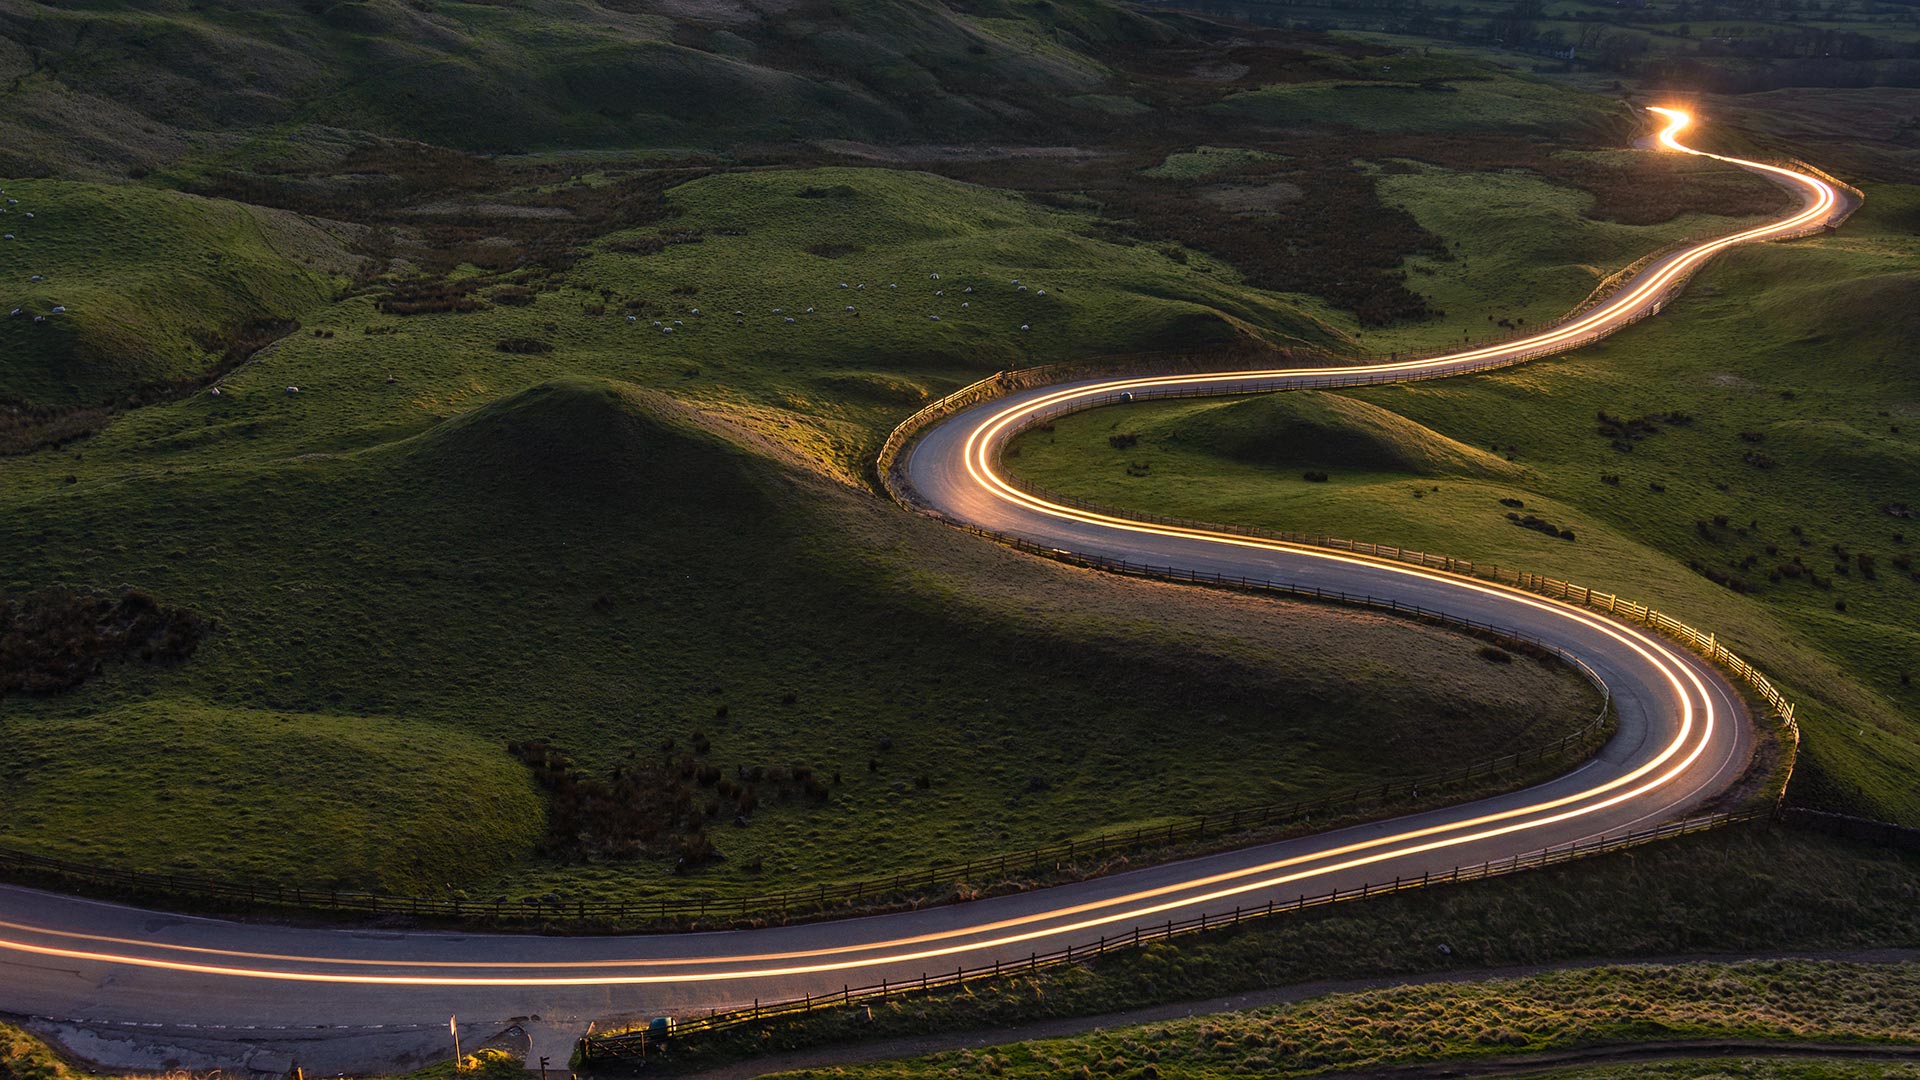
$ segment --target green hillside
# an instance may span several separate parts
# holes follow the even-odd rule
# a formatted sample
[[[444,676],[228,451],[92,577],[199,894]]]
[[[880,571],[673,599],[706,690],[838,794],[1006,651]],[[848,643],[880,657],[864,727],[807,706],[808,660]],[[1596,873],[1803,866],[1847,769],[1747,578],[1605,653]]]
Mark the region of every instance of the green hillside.
[[[357,260],[344,250],[355,229],[240,204],[130,186],[18,179],[0,182],[10,203],[0,225],[12,239],[0,242],[0,307],[21,312],[0,322],[0,402],[56,407],[108,403],[126,395],[196,378],[215,366],[254,324],[291,321],[327,302]]]

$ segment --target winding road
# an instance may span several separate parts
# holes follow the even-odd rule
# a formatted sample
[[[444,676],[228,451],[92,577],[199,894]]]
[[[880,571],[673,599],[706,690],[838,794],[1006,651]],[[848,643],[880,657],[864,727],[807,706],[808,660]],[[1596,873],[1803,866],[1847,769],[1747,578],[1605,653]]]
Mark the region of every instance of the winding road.
[[[590,1021],[794,996],[1026,956],[1143,925],[1502,858],[1670,818],[1713,798],[1742,773],[1751,752],[1752,728],[1741,698],[1717,670],[1659,636],[1592,612],[1485,582],[1319,549],[1136,522],[1058,506],[1015,489],[995,469],[998,448],[1034,418],[1136,395],[1244,392],[1451,375],[1584,344],[1658,310],[1681,280],[1715,253],[1738,244],[1798,235],[1844,216],[1847,198],[1823,179],[1769,164],[1722,159],[1769,176],[1803,200],[1790,217],[1663,256],[1586,314],[1523,340],[1420,360],[1347,368],[1094,380],[1024,392],[964,411],[929,430],[903,460],[904,475],[922,500],[946,517],[1064,551],[1372,595],[1504,626],[1576,655],[1610,687],[1620,724],[1597,758],[1547,784],[1463,805],[1034,892],[900,914],[745,931],[621,937],[567,937],[306,928],[171,915],[21,888],[0,888],[0,1012],[28,1017],[77,1053],[116,1067],[233,1065],[275,1072],[296,1061],[310,1071],[381,1070],[448,1049],[447,1017],[458,1013],[468,1040],[523,1017],[539,1053],[560,1055]],[[1686,115],[1659,109],[1669,121],[1660,143],[1675,152]]]

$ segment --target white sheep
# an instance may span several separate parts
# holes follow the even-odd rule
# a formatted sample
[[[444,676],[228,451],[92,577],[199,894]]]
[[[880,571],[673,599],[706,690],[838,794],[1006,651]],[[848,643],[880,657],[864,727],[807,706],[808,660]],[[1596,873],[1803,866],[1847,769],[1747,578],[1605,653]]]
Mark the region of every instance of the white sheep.
[[[936,281],[940,280],[940,276],[937,272],[930,275],[930,279]]]
[[[745,313],[743,310],[737,310],[733,313],[737,317],[744,317]]]
[[[1047,295],[1046,290],[1042,289],[1036,292],[1036,296],[1040,296],[1043,297]]]
[[[963,310],[970,309],[970,302],[963,302],[961,306]]]
[[[701,313],[699,308],[690,308],[688,313],[694,316],[699,316]]]
[[[937,297],[944,297],[944,290],[936,290],[935,295]]]
[[[783,309],[779,308],[774,308],[771,312],[777,315],[779,314],[783,314]]]
[[[36,325],[44,324],[48,321],[46,316],[34,316],[32,322]]]
[[[970,286],[963,289],[964,293],[969,294],[973,293],[974,289]]]
[[[855,310],[854,306],[848,305],[843,309],[847,312],[854,312]]]
[[[1017,291],[1023,293],[1029,291],[1027,286],[1022,285],[1018,287]]]
[[[889,283],[888,288],[897,290],[898,286],[896,283]]]
[[[56,305],[51,310],[51,314],[65,314],[67,309],[62,305]]]
[[[940,321],[940,316],[936,315],[929,315],[928,318],[932,321]]]
[[[796,321],[794,317],[789,316],[784,318],[784,322],[788,324],[796,323]]]
[[[222,390],[217,386],[210,388],[209,392],[210,396],[217,397],[222,396]]]
[[[30,277],[30,281],[37,283],[42,282],[45,280],[43,275],[35,274]]]
[[[16,307],[11,310],[9,317],[14,318],[20,317],[23,313],[23,308]]]
[[[30,211],[25,213],[25,217],[29,219],[35,219],[35,214]]]
[[[662,327],[663,334],[671,334],[675,332],[673,326]]]
[[[663,322],[658,320],[652,322],[652,327],[658,329],[663,327]]]
[[[15,240],[14,234],[9,233],[0,238],[6,241],[11,241]]]
[[[631,315],[627,315],[625,320],[629,325],[637,323],[637,316]]]
[[[288,396],[293,396],[300,393],[300,389],[298,386],[290,385],[284,388],[284,394]]]
[[[815,313],[815,307],[809,307],[805,309],[805,314],[811,314]]]
[[[682,327],[685,323],[681,320],[672,320],[672,327]]]
[[[844,289],[849,289],[849,284],[845,282],[839,283],[839,288]]]
[[[1022,324],[1019,329],[1023,332],[1030,331],[1031,328],[1029,324]]]

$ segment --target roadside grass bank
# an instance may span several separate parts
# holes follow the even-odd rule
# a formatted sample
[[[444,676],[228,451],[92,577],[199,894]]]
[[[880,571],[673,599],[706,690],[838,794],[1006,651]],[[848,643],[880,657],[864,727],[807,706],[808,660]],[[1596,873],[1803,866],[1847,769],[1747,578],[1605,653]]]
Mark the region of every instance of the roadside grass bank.
[[[1920,466],[1913,371],[1889,362],[1910,312],[1916,188],[1879,186],[1850,225],[1831,238],[1733,251],[1710,265],[1668,313],[1588,349],[1497,373],[1435,383],[1206,402],[1151,402],[1078,414],[1021,437],[1009,451],[1008,468],[1041,486],[1121,508],[1377,541],[1534,571],[1635,597],[1721,634],[1804,706],[1800,720],[1807,736],[1792,796],[1799,802],[1908,823],[1920,818],[1909,776],[1920,763],[1920,735],[1909,717],[1920,704],[1920,634],[1909,614],[1918,593],[1908,477]]]
[[[1106,955],[1088,964],[972,983],[963,990],[927,996],[908,994],[862,1010],[834,1010],[708,1034],[675,1043],[653,1063],[689,1073],[742,1058],[860,1041],[938,1032],[983,1031],[1042,1019],[1089,1016],[1323,979],[1420,974],[1594,957],[1669,956],[1723,952],[1915,945],[1920,936],[1920,859],[1782,828],[1746,827],[1691,837],[1458,889],[1429,889],[1247,926],[1234,931]]]
[[[1914,1005],[1920,1001],[1920,965],[1789,961],[1603,967],[1558,971],[1510,980],[1413,985],[1328,996],[1292,1005],[1123,1027],[1076,1037],[938,1054],[927,1058],[780,1074],[785,1076],[906,1077],[964,1074],[1058,1076],[1211,1077],[1253,1072],[1263,1075],[1310,1075],[1334,1070],[1375,1069],[1437,1061],[1457,1062],[1557,1049],[1658,1040],[1810,1040],[1912,1045],[1920,1036]]]

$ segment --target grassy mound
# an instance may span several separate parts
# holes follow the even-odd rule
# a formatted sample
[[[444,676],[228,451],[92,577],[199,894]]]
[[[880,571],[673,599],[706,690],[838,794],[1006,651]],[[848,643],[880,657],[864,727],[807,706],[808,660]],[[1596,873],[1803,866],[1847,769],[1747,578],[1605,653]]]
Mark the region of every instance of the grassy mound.
[[[321,887],[346,884],[412,894],[515,865],[527,857],[542,829],[542,806],[524,769],[489,743],[457,729],[388,719],[229,708],[182,697],[48,716],[31,725],[8,726],[10,753],[0,768],[0,844],[46,850],[47,833],[56,828],[72,839],[55,851],[97,864],[153,871],[197,873],[234,880],[284,881],[289,864],[309,867],[300,880]]]
[[[380,448],[372,457],[393,462],[415,483],[441,483],[492,504],[490,511],[538,505],[569,513],[593,512],[587,506],[640,511],[655,525],[696,523],[710,511],[733,517],[765,513],[769,504],[750,480],[738,450],[690,421],[688,411],[663,396],[628,384],[581,378],[563,378],[543,383],[454,417],[417,437]]]
[[[1151,437],[1178,441],[1182,447],[1245,462],[1289,467],[1301,465],[1350,472],[1397,472],[1421,476],[1456,475],[1512,481],[1526,470],[1491,453],[1468,446],[1388,410],[1340,393],[1305,392],[1254,398],[1195,413],[1184,423],[1169,416],[1154,425]]]
[[[0,315],[19,307],[21,316],[0,319],[0,402],[52,406],[108,404],[137,391],[193,379],[216,365],[252,323],[292,320],[325,303],[350,259],[342,252],[340,235],[293,215],[238,204],[134,187],[32,180],[0,182],[15,204],[0,219],[0,230],[16,238],[0,244]]]

